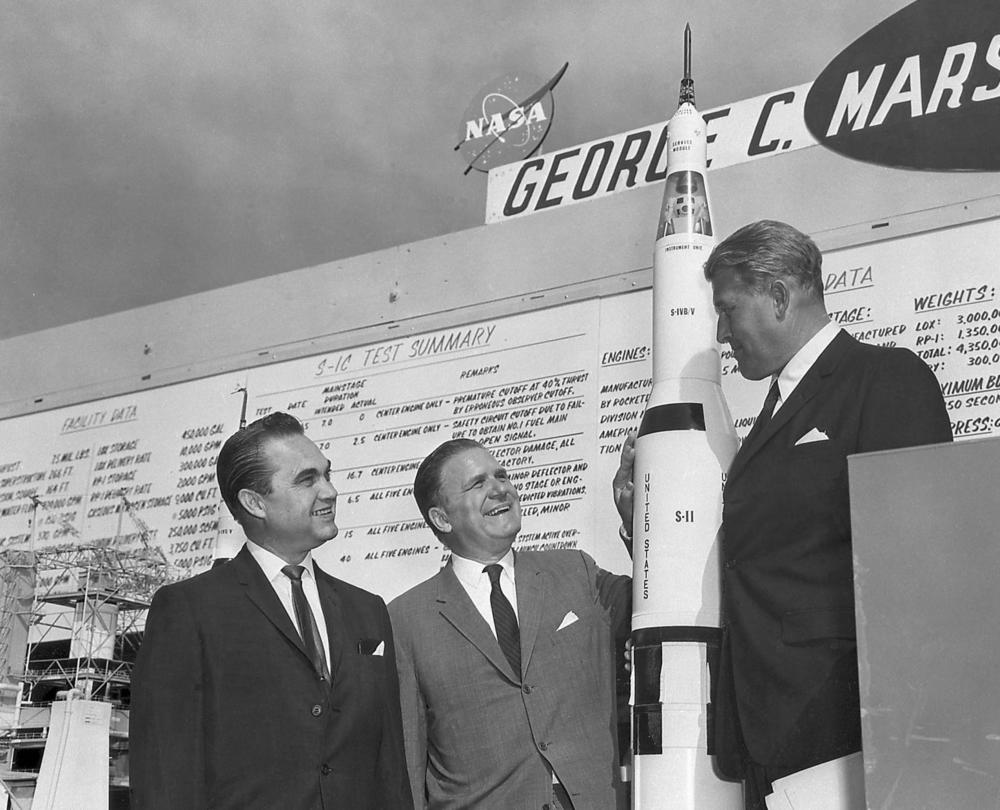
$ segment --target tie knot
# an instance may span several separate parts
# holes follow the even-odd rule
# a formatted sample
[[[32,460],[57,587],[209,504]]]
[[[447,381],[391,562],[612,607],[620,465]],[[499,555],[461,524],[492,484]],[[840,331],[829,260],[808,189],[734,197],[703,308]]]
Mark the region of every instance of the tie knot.
[[[286,565],[281,569],[283,574],[292,580],[297,581],[301,581],[303,575],[305,570],[304,566],[298,565]]]
[[[483,569],[488,575],[492,585],[495,586],[498,584],[503,569],[501,565],[495,563],[487,566]]]

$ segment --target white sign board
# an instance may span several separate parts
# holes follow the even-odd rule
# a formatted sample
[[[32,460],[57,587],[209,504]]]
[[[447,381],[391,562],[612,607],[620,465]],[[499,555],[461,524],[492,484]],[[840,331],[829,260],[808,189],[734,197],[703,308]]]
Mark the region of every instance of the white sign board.
[[[495,168],[489,173],[485,222],[489,224],[591,200],[641,186],[664,182],[666,175],[666,121]],[[715,169],[798,150],[818,143],[806,127],[803,115],[806,97],[812,84],[808,83],[702,112],[707,124],[708,167]]]
[[[220,500],[214,477],[214,458],[222,442],[236,427],[239,399],[233,389],[248,386],[248,419],[279,409],[296,415],[332,462],[341,534],[316,554],[330,572],[390,598],[438,570],[444,551],[422,522],[410,492],[418,462],[443,440],[464,435],[486,443],[508,468],[525,504],[521,548],[582,548],[609,570],[629,572],[630,562],[619,541],[610,485],[623,435],[639,424],[650,385],[651,291],[647,289],[442,329],[396,340],[251,369],[0,422],[0,541],[8,547],[26,547],[32,533],[32,493],[42,500],[34,539],[39,549],[101,539],[134,547],[140,541],[138,526],[122,508],[122,492],[180,574],[195,574],[211,565]],[[995,256],[1000,237],[1000,218],[827,253],[824,262],[827,307],[837,322],[864,341],[909,347],[923,356],[941,381],[957,438],[1000,435],[1000,275]],[[745,435],[763,399],[765,384],[745,382],[728,352],[723,352],[723,385],[738,432]]]

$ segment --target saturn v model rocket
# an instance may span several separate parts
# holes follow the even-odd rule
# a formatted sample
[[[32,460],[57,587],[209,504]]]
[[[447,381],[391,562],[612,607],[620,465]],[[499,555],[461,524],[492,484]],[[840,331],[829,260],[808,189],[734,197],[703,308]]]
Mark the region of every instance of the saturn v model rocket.
[[[633,548],[632,691],[633,809],[719,810],[742,807],[741,784],[719,779],[707,752],[710,670],[715,668],[719,646],[719,585],[717,537],[721,522],[723,482],[739,442],[721,388],[721,362],[711,290],[702,269],[715,243],[706,182],[706,124],[694,104],[694,91],[690,71],[690,26],[685,28],[684,71],[678,109],[668,123],[667,178],[654,252],[652,389],[638,434],[634,471]]]

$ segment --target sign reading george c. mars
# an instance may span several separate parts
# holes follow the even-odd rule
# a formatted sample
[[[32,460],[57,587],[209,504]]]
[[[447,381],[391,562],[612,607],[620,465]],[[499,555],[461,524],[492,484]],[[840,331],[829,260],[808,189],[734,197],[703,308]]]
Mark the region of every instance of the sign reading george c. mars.
[[[849,158],[895,167],[934,170],[1000,170],[1000,3],[995,0],[917,0],[877,25],[839,54],[814,81],[806,100],[804,113],[807,127],[821,144]]]

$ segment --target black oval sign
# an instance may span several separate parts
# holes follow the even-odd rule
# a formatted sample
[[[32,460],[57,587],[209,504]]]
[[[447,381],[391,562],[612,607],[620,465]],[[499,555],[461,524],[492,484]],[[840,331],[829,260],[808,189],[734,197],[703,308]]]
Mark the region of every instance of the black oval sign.
[[[838,55],[813,83],[805,103],[805,118],[808,129],[821,144],[847,157],[894,167],[937,170],[1000,170],[1000,3],[995,0],[917,0],[877,25]]]

